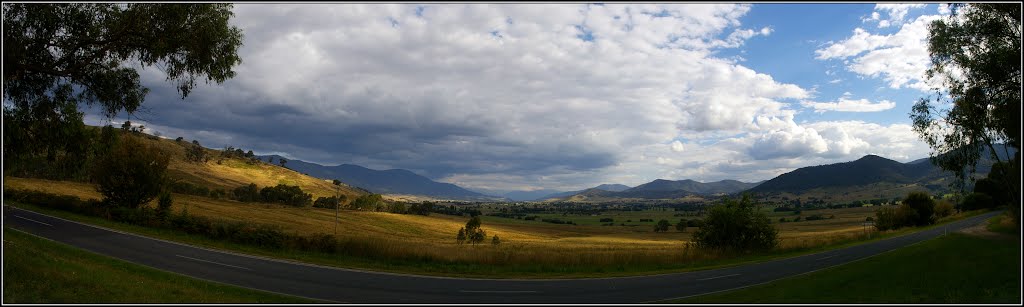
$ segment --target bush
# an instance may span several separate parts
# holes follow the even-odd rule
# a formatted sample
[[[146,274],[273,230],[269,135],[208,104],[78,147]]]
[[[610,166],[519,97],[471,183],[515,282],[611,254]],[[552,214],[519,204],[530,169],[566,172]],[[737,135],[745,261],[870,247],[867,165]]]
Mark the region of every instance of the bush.
[[[662,219],[655,225],[654,226],[654,231],[657,232],[661,232],[668,231],[668,230],[671,225],[668,220]]]
[[[260,190],[260,196],[263,202],[279,203],[287,205],[299,207],[310,206],[312,203],[312,194],[304,193],[299,186],[292,186],[281,184],[279,184],[273,187],[265,187]]]
[[[954,210],[954,206],[949,202],[944,200],[939,202],[935,207],[935,211],[934,213],[937,218],[941,218],[949,216],[953,214]]]
[[[339,198],[335,196],[331,196],[329,197],[320,197],[315,201],[314,201],[312,206],[316,208],[322,208],[335,209],[340,203]]]
[[[907,220],[908,225],[922,226],[931,224],[935,222],[934,214],[935,210],[935,202],[930,195],[924,192],[911,192],[903,201],[903,205],[907,206],[914,211],[913,215],[908,214],[909,221]]]
[[[995,206],[995,203],[992,197],[986,194],[980,193],[975,192],[968,195],[959,205],[959,209],[962,211],[978,210],[980,209],[991,208]]]
[[[357,198],[350,204],[354,209],[363,210],[374,210],[378,205],[383,203],[384,201],[381,195],[377,194],[367,194],[361,196]]]
[[[106,202],[112,205],[132,208],[136,208],[154,199],[163,189],[166,180],[165,175],[170,156],[157,148],[145,144],[133,137],[122,137],[108,153],[99,158],[93,169],[92,178],[98,185],[98,190]]]
[[[169,215],[173,200],[172,201],[171,193],[165,191],[161,193],[161,194],[158,200],[157,214],[157,218],[161,221],[165,221]]]
[[[712,206],[704,220],[703,225],[694,235],[694,239],[698,247],[722,248],[743,250],[748,249],[757,249],[761,250],[774,248],[778,243],[777,237],[778,231],[773,227],[765,214],[757,211],[749,195],[745,194],[739,201],[727,198],[720,204]]]
[[[235,200],[242,202],[255,202],[260,201],[261,197],[258,188],[253,182],[248,185],[242,186],[236,188],[232,191],[232,195]]]
[[[615,220],[612,218],[602,218],[598,221],[604,223],[612,222]]]

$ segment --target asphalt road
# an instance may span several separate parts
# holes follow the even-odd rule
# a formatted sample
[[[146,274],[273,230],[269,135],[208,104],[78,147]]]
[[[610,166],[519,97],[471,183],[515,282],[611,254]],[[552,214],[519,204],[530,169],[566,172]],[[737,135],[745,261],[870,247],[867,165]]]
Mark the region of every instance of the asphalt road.
[[[720,269],[647,276],[610,278],[545,280],[470,279],[408,275],[341,269],[249,256],[202,248],[129,234],[70,221],[17,208],[4,206],[4,224],[22,231],[87,250],[151,267],[208,280],[257,289],[341,303],[428,304],[432,303],[473,304],[585,303],[590,304],[637,303],[684,297],[746,287],[846,263],[909,245],[977,224],[1000,212],[991,212],[931,229],[861,245],[809,255]]]

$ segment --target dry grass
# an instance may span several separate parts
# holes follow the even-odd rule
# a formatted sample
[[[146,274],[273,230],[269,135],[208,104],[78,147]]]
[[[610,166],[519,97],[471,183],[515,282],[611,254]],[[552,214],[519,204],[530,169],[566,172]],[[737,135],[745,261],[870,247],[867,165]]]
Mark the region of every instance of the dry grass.
[[[225,159],[218,164],[221,151],[217,150],[206,149],[207,156],[211,157],[208,162],[197,163],[185,161],[185,146],[191,146],[190,142],[184,141],[179,144],[173,140],[161,139],[156,140],[143,137],[133,136],[141,139],[148,144],[170,153],[172,158],[168,167],[168,174],[173,178],[201,186],[229,191],[237,187],[254,183],[259,187],[274,186],[278,184],[298,185],[306,192],[312,194],[314,200],[319,197],[323,197],[336,195],[336,188],[331,181],[308,176],[290,169],[263,162],[248,165],[244,160],[235,158]],[[344,185],[339,188],[341,194],[346,195],[349,201],[365,193]]]
[[[348,210],[342,210],[338,216],[337,233],[340,240],[348,242],[350,250],[372,251],[373,256],[401,259],[425,259],[486,264],[529,263],[608,265],[625,265],[633,263],[665,264],[714,258],[718,256],[704,252],[699,253],[683,248],[696,228],[689,228],[687,232],[654,233],[648,226],[631,227],[586,225],[561,225],[485,216],[482,224],[489,236],[498,235],[504,243],[497,247],[489,246],[489,240],[482,246],[458,245],[453,236],[469,218],[435,214],[424,216]],[[298,208],[272,204],[246,203],[174,193],[173,212],[187,208],[189,214],[239,221],[278,225],[288,232],[302,234],[335,233],[335,216],[333,210],[317,208]],[[780,231],[780,249],[806,248],[853,239],[863,235],[862,223],[865,216],[873,215],[874,208],[812,210],[803,214],[836,215],[836,219],[775,224]],[[5,177],[5,188],[37,190],[86,198],[100,198],[92,185],[81,183]],[[222,166],[234,170],[241,168]]]

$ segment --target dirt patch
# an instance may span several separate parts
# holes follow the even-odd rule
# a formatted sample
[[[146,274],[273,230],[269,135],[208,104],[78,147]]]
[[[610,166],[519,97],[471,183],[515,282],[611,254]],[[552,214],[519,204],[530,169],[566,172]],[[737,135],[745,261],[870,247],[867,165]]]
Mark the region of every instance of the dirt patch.
[[[1013,240],[1019,242],[1018,237],[1011,235],[1001,233],[993,232],[987,229],[986,226],[988,223],[986,220],[986,222],[970,227],[958,231],[970,235],[986,238],[1005,240]]]

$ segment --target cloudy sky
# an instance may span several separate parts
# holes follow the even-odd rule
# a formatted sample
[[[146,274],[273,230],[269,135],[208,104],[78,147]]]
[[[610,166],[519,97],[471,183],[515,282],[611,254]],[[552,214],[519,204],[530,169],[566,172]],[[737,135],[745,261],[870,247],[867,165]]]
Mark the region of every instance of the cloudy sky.
[[[870,153],[904,162],[928,156],[929,150],[911,129],[908,114],[916,99],[929,94],[934,82],[922,79],[927,66],[927,23],[949,12],[937,4],[549,4],[249,4],[236,4],[232,23],[243,30],[245,37],[236,77],[222,84],[202,85],[182,102],[157,67],[143,71],[144,83],[152,89],[141,111],[130,118],[165,136],[199,140],[205,147],[222,148],[227,145],[327,165],[347,163],[378,169],[402,168],[441,181],[484,192],[545,189],[574,190],[611,182],[634,186],[656,179],[711,181],[733,179],[751,182],[768,179],[799,167],[853,160]],[[93,125],[102,122],[97,110],[86,115]]]

